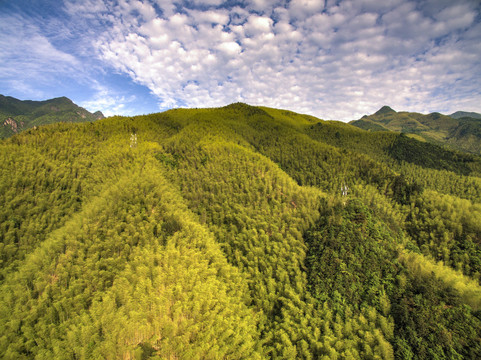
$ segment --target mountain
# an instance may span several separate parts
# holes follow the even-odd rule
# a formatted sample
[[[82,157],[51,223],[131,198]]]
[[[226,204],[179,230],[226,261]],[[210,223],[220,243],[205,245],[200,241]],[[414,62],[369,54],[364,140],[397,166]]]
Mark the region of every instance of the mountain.
[[[475,119],[481,119],[481,114],[474,112],[470,112],[458,111],[450,115],[449,116],[453,118],[458,119],[468,117]]]
[[[384,106],[378,110],[375,114],[376,115],[381,116],[390,114],[394,114],[397,112],[390,107],[388,106]]]
[[[37,126],[60,122],[80,122],[97,120],[104,118],[103,114],[99,111],[92,114],[86,110],[76,105],[69,99],[65,97],[56,98],[44,101],[19,100],[12,97],[0,95],[0,138],[6,138],[27,129]]]
[[[324,120],[288,111],[238,103],[219,108],[170,110],[162,113],[131,117],[113,117],[87,123],[58,123],[25,131],[0,142],[0,357],[6,359],[39,358],[85,359],[95,358],[118,359],[367,359],[481,358],[481,157],[452,151],[393,132],[369,132],[345,123]]]
[[[350,123],[362,129],[373,131],[393,131],[406,133],[419,140],[425,140],[436,144],[448,146],[453,149],[479,154],[481,154],[481,122],[476,113],[457,112],[449,116],[443,115],[439,113],[433,113],[426,115],[410,112],[396,112],[386,105],[372,115],[364,116],[360,119]]]

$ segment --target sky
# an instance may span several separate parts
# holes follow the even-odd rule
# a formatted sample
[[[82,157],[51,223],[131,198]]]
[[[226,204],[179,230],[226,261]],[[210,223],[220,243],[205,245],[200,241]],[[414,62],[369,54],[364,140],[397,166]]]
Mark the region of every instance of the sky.
[[[323,119],[354,120],[388,105],[397,111],[438,112],[449,114],[459,110],[481,112],[481,2],[477,0],[280,0],[0,0],[0,94],[22,99],[39,100],[65,96],[92,112],[100,110],[106,115],[132,115],[152,113],[179,107],[216,107],[238,102],[280,108],[313,115]]]

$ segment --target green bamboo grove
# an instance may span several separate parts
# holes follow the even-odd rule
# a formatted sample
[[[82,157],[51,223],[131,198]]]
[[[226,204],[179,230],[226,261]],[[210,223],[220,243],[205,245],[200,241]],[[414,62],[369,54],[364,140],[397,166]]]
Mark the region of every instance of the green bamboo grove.
[[[0,357],[6,359],[442,359],[481,359],[481,158],[414,140],[393,132],[370,132],[345,124],[280,110],[237,103],[218,109],[181,109],[135,117],[112,117],[92,122],[41,126],[0,141]]]

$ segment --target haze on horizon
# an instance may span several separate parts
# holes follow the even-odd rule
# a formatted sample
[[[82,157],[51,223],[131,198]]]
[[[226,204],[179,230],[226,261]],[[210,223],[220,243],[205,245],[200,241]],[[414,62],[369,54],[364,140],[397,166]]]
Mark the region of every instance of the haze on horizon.
[[[386,104],[397,110],[450,113],[460,110],[481,112],[481,6],[478,0],[443,1],[369,0],[316,1],[312,0],[275,1],[269,0],[232,1],[208,0],[183,1],[161,0],[64,0],[8,0],[0,2],[0,94],[35,100],[66,96],[90,111],[100,110],[107,115],[117,114],[130,115],[161,111],[175,107],[202,107],[221,106],[238,101],[307,113],[324,119],[351,120],[374,112]]]

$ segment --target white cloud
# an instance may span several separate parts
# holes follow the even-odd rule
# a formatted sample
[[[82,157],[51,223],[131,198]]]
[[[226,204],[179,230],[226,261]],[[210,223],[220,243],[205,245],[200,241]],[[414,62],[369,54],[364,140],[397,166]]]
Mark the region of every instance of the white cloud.
[[[388,1],[383,3],[367,0],[361,2],[345,0],[338,4],[321,1],[298,0],[290,2],[288,8],[278,7],[278,2],[256,1],[248,3],[251,8],[257,9],[257,13],[250,13],[248,8],[220,9],[204,11],[194,9],[162,19],[158,18],[143,23],[137,30],[143,37],[134,36],[126,29],[119,31],[119,36],[112,40],[105,38],[100,48],[103,58],[118,69],[131,74],[136,81],[149,87],[159,98],[162,107],[185,105],[190,106],[214,106],[240,100],[251,103],[282,107],[308,112],[323,117],[343,119],[352,119],[386,104],[404,108],[409,105],[415,110],[423,110],[440,87],[446,90],[443,101],[448,101],[454,90],[446,86],[456,79],[466,79],[479,63],[477,56],[470,56],[463,47],[452,48],[456,42],[435,44],[435,39],[457,29],[468,29],[474,21],[472,6],[454,5],[436,9],[434,14],[426,14],[413,2]]]
[[[219,0],[184,1],[176,0],[96,0],[76,1],[70,0],[64,5],[74,21],[71,32],[78,35],[83,28],[86,36],[79,38],[85,56],[98,57],[107,69],[126,74],[137,83],[146,86],[158,99],[160,108],[183,106],[220,106],[236,101],[285,108],[328,118],[347,120],[375,111],[385,103],[399,109],[418,111],[442,109],[459,110],[451,107],[481,104],[479,89],[481,85],[480,5],[474,0],[445,1],[441,0],[408,1],[404,0],[327,0],[250,0],[233,7]],[[79,57],[54,47],[52,37],[38,32],[40,38],[29,37],[36,42],[35,52],[39,58],[55,57],[66,70],[80,66],[77,62]],[[91,103],[104,107],[106,112],[127,111],[130,99],[124,95],[98,90]],[[20,34],[20,50],[30,46],[25,34]],[[54,36],[72,37],[68,26],[63,26],[63,32]],[[124,108],[115,108],[114,102],[124,104]],[[3,64],[0,73],[9,67]]]
[[[312,14],[318,12],[324,8],[324,0],[292,0],[289,5],[289,9],[292,16],[296,18],[301,18],[307,15]]]
[[[66,11],[71,14],[76,14],[79,16],[85,17],[94,18],[98,16],[98,14],[104,13],[108,11],[106,4],[102,1],[94,0],[71,0],[65,2],[64,5]]]
[[[225,42],[218,45],[218,49],[227,54],[230,56],[234,56],[239,54],[241,51],[241,47],[238,43],[231,41],[227,42]]]
[[[246,24],[244,24],[244,31],[247,36],[254,36],[266,33],[270,33],[272,29],[273,20],[271,18],[263,16],[251,15],[248,19]]]
[[[269,14],[272,10],[272,9],[277,7],[280,6],[285,7],[288,1],[284,0],[246,0],[245,3],[247,4],[247,8],[254,11]]]
[[[450,7],[447,7],[436,15],[436,19],[446,24],[447,31],[452,31],[460,29],[468,28],[473,22],[476,16],[476,12],[472,10],[469,4],[461,4]]]
[[[51,86],[59,82],[59,76],[73,74],[72,78],[79,77],[85,72],[81,63],[75,56],[58,49],[47,37],[43,35],[40,27],[34,24],[26,24],[22,17],[0,16],[0,65],[0,81],[5,89],[18,91],[22,88],[26,95],[37,98],[42,96],[43,92],[32,85],[34,81],[36,85]]]
[[[222,4],[223,2],[223,0],[192,0],[193,3],[198,6],[203,6],[201,5],[208,6],[218,6]]]
[[[125,115],[136,115],[140,113],[133,111],[133,106],[137,98],[133,95],[128,97],[119,94],[98,83],[93,84],[96,92],[92,98],[86,101],[80,102],[79,105],[92,112],[100,110],[105,116],[111,116],[120,114]]]
[[[377,0],[356,0],[351,2],[351,6],[360,12],[369,12],[382,13],[397,6],[401,4],[405,0],[385,0],[381,1]]]
[[[195,19],[195,23],[206,23],[226,25],[229,21],[229,15],[227,11],[223,10],[210,10],[206,11],[194,10],[187,10],[191,18]]]

